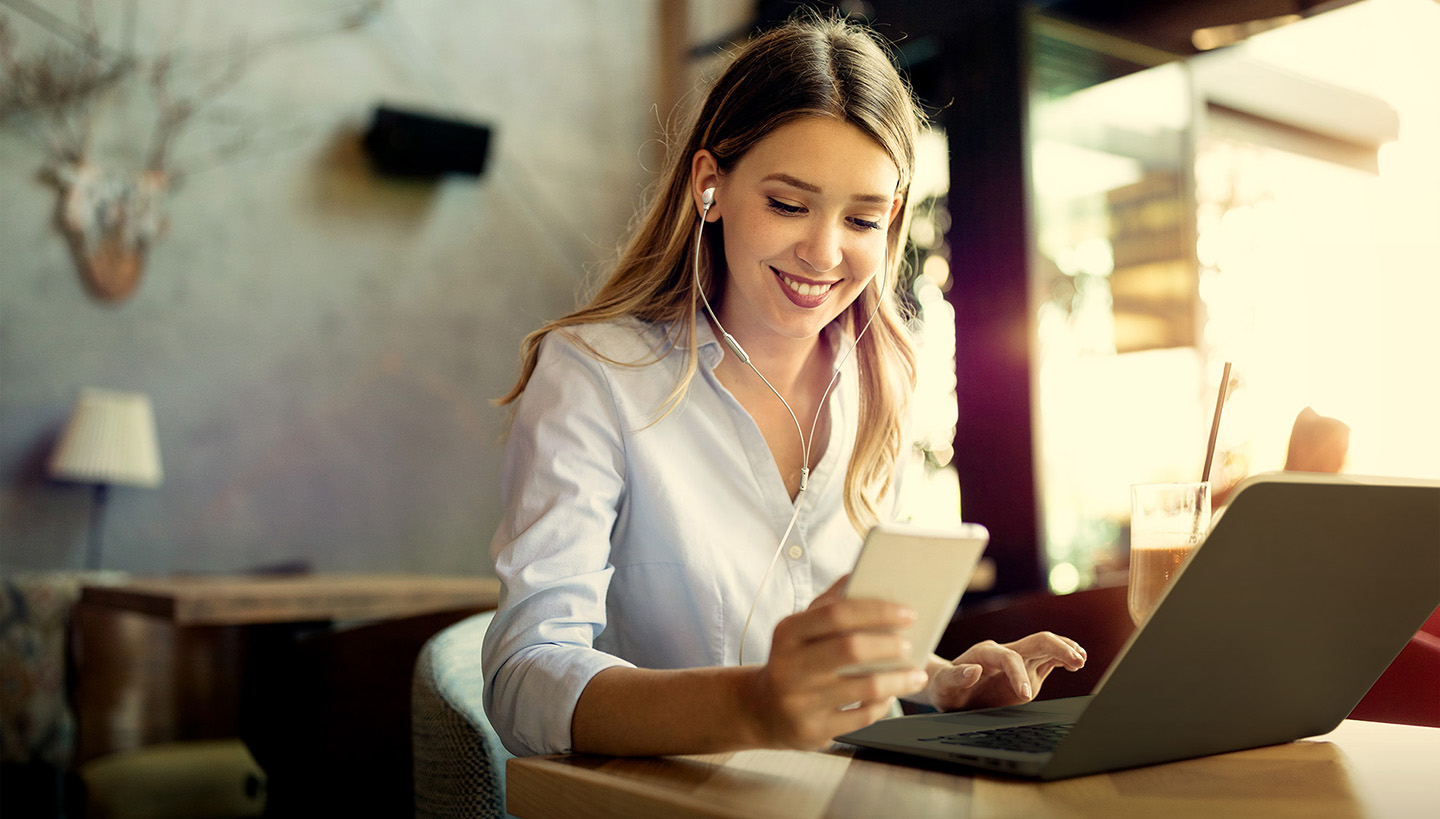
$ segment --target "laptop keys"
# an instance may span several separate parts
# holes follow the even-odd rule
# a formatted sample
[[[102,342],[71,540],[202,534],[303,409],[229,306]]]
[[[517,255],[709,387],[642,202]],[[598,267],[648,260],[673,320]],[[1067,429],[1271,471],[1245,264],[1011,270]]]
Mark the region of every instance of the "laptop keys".
[[[1052,751],[1066,735],[1072,726],[1067,723],[1044,724],[1015,726],[924,738],[920,741],[933,741],[942,744],[1040,753]]]

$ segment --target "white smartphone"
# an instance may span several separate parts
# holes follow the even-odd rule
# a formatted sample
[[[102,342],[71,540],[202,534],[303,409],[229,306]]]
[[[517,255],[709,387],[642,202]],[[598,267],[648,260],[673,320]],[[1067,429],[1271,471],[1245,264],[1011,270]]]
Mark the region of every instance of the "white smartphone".
[[[870,530],[843,592],[846,598],[881,599],[906,605],[917,613],[916,621],[901,633],[912,643],[912,655],[909,659],[857,664],[840,669],[840,674],[861,674],[911,667],[924,668],[950,620],[988,542],[989,532],[980,524],[963,524],[956,530],[936,530],[901,524],[880,524]]]

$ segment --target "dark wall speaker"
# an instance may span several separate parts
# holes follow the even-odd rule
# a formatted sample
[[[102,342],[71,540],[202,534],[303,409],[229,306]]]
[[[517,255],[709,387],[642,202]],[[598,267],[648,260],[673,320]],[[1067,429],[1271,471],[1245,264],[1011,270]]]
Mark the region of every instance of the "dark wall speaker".
[[[492,129],[485,125],[382,105],[375,109],[371,123],[363,137],[363,145],[375,169],[382,174],[410,177],[433,178],[447,174],[482,175],[485,166]]]

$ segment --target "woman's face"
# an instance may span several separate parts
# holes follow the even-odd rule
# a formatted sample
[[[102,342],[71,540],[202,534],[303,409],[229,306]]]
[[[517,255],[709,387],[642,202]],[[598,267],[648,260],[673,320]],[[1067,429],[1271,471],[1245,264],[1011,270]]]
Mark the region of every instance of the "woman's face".
[[[711,215],[721,218],[726,275],[720,318],[725,327],[747,347],[793,340],[811,340],[855,300],[883,264],[888,225],[900,212],[899,170],[884,150],[855,126],[831,118],[805,117],[781,127],[755,145],[727,174],[719,176]]]

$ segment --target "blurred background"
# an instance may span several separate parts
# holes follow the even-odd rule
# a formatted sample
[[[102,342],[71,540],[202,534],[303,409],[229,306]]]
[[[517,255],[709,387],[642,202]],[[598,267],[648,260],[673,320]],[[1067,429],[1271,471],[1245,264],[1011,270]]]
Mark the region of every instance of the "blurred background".
[[[106,508],[104,567],[139,572],[235,571],[264,567],[487,573],[505,412],[488,403],[513,383],[518,340],[542,320],[570,309],[603,270],[663,156],[665,130],[685,113],[725,44],[790,15],[795,3],[255,2],[5,0],[3,127],[0,131],[0,559],[8,569],[79,567],[90,535],[91,488],[53,474],[49,461],[82,388],[141,392],[151,401],[164,481],[150,488],[116,484]],[[1216,458],[1218,482],[1282,466],[1290,423],[1306,405],[1351,427],[1350,471],[1434,477],[1440,470],[1437,238],[1440,210],[1436,53],[1440,6],[1431,0],[1288,3],[901,2],[841,3],[887,35],[929,112],[908,285],[927,360],[918,446],[933,482],[919,514],[950,518],[957,484],[966,516],[996,528],[997,590],[1083,588],[1123,565],[1128,483],[1198,476],[1222,362],[1236,364]],[[141,191],[145,169],[162,175],[140,235],[134,290],[116,299],[87,284],[76,239],[62,231],[80,168],[131,176],[90,185]],[[420,112],[470,129],[469,158],[484,167],[417,177],[388,174],[364,142],[380,108]]]

